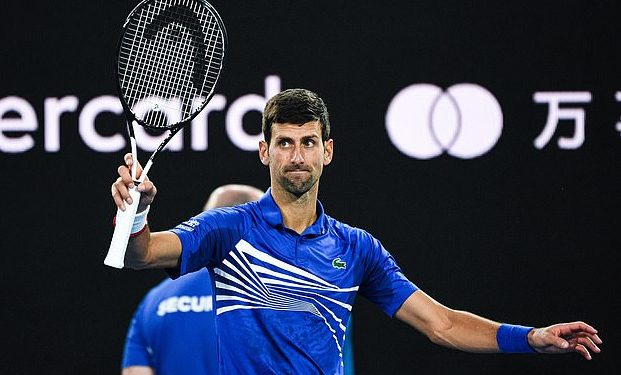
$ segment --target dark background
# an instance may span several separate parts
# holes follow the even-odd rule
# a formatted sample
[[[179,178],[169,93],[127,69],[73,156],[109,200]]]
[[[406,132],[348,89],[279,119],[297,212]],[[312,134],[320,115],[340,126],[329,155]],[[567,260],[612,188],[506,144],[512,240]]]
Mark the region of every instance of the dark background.
[[[605,374],[618,371],[619,290],[617,252],[621,243],[619,229],[621,136],[615,127],[621,116],[621,104],[614,99],[621,86],[618,19],[621,9],[619,1],[394,1],[390,2],[320,1],[212,1],[227,25],[229,36],[228,62],[218,90],[229,102],[249,93],[263,94],[265,76],[279,75],[283,88],[306,87],[320,94],[330,107],[336,158],[321,180],[320,199],[331,216],[372,232],[389,249],[411,280],[442,303],[500,321],[537,326],[583,319],[600,330],[604,351],[589,362],[576,355],[548,356],[467,354],[439,347],[361,298],[353,311],[356,370],[362,374]],[[108,191],[124,152],[98,153],[86,146],[78,134],[78,113],[64,114],[61,119],[61,149],[46,153],[43,147],[44,99],[76,95],[83,104],[100,95],[116,95],[113,70],[120,26],[136,1],[39,1],[3,3],[0,18],[0,99],[15,95],[25,99],[36,109],[40,128],[32,133],[36,146],[23,153],[0,153],[2,203],[0,247],[3,259],[1,372],[8,374],[118,374],[125,332],[133,310],[146,291],[164,276],[160,271],[117,270],[102,265],[112,232],[111,219],[116,212]],[[465,161],[445,154],[431,160],[416,160],[397,151],[387,136],[384,118],[390,100],[402,89],[414,83],[429,83],[444,88],[468,81],[490,90],[501,105],[504,120],[502,137],[484,156]],[[225,131],[224,112],[216,112],[209,116],[209,150],[192,152],[186,139],[184,151],[163,153],[149,175],[158,185],[158,199],[149,216],[152,228],[166,229],[198,212],[215,186],[235,182],[268,188],[268,174],[255,153],[241,150],[231,143]],[[569,106],[585,108],[587,140],[576,150],[561,150],[556,144],[558,137],[572,135],[572,122],[562,122],[548,145],[539,151],[532,144],[546,123],[547,105],[534,103],[533,94],[539,91],[590,91],[593,102]],[[124,117],[106,113],[98,119],[98,130],[108,134],[124,131]],[[244,127],[250,133],[260,132],[259,112],[248,113]]]

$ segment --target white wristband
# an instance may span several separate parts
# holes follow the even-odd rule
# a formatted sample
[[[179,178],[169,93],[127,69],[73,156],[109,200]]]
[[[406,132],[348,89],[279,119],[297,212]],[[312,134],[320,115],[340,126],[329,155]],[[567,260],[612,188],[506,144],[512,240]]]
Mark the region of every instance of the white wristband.
[[[138,233],[142,231],[146,225],[147,221],[147,215],[150,209],[150,206],[147,206],[147,208],[141,212],[135,215],[135,216],[131,231],[131,235],[137,234]]]

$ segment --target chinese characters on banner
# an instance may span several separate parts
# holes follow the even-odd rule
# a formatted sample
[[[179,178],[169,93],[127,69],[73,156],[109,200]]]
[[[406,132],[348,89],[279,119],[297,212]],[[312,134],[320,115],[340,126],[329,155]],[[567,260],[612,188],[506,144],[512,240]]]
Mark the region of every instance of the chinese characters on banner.
[[[584,107],[585,104],[591,103],[593,95],[588,91],[576,91],[574,92],[534,92],[533,99],[535,103],[548,105],[548,116],[542,132],[538,135],[534,141],[534,146],[538,149],[544,148],[551,140],[557,129],[560,120],[568,120],[573,122],[573,137],[558,136],[557,144],[560,149],[571,150],[580,148],[585,140],[585,123],[586,115]],[[615,98],[617,102],[621,102],[621,91],[615,92]],[[616,130],[621,132],[621,118],[616,124]]]

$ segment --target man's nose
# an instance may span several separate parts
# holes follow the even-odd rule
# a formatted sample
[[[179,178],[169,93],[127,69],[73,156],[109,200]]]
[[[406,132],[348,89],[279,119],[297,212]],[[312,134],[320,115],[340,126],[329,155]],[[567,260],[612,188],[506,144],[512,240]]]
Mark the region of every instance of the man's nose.
[[[301,147],[295,147],[291,158],[291,162],[294,164],[303,164],[304,162],[304,158],[302,154],[302,150]]]

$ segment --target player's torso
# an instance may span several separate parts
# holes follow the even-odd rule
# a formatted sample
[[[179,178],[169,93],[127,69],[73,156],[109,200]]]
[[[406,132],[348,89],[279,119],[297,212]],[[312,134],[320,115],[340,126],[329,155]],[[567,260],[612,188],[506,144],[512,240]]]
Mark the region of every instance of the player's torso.
[[[361,254],[338,228],[327,227],[320,232],[309,235],[301,235],[282,227],[255,226],[245,233],[214,270],[217,321],[220,340],[223,344],[221,352],[222,367],[232,374],[256,371],[258,366],[265,373],[340,373],[343,339],[347,322],[364,270]],[[243,356],[245,360],[230,364],[237,356]]]

